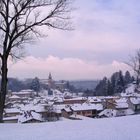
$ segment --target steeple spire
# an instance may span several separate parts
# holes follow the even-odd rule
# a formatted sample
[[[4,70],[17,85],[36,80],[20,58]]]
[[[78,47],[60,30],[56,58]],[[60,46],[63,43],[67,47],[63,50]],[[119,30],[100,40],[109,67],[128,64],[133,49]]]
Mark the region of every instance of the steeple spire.
[[[54,81],[53,81],[51,73],[49,73],[48,80],[48,85],[49,89],[53,88],[54,86]]]
[[[51,80],[52,80],[52,76],[50,72],[49,75],[48,79]]]

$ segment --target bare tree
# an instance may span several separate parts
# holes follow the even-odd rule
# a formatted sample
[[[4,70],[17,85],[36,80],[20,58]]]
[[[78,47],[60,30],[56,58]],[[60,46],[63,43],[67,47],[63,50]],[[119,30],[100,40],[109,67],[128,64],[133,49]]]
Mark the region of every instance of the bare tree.
[[[140,79],[140,49],[138,49],[135,54],[134,56],[130,56],[130,60],[127,64],[132,68],[135,74],[136,81],[137,87],[139,85]]]
[[[55,28],[65,30],[71,30],[69,18],[70,20],[70,18],[68,13],[71,11],[70,7],[71,1],[69,0],[0,0],[0,47],[1,73],[1,79],[0,100],[0,122],[2,122],[3,117],[3,113],[5,101],[7,90],[7,74],[8,72],[7,61],[10,56],[15,58],[19,58],[22,56],[18,52],[25,47],[27,43],[28,43],[36,37],[41,37],[42,35],[40,31],[42,30],[40,30],[42,26],[51,28]]]

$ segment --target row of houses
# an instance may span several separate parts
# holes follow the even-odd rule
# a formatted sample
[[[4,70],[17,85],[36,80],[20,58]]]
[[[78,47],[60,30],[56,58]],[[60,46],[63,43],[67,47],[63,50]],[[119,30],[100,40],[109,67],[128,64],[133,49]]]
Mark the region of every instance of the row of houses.
[[[132,96],[123,96],[110,96],[106,97],[102,96],[98,97],[99,96],[93,97],[76,97],[66,98],[59,93],[59,96],[36,96],[36,94],[31,90],[29,90],[25,91],[25,90],[18,93],[14,92],[8,95],[6,101],[4,113],[4,122],[17,122],[22,123],[37,122],[52,121],[56,121],[63,117],[70,119],[73,119],[73,116],[79,115],[82,116],[95,118],[110,117],[114,117],[128,115],[136,114],[140,112],[140,96],[135,94],[128,94]]]
[[[41,103],[34,105],[36,104],[25,104],[27,105],[20,104],[15,107],[7,108],[4,111],[4,121],[7,122],[20,122],[22,121],[17,120],[20,119],[16,116],[22,116],[22,117],[26,114],[32,114],[32,112],[33,112],[40,115],[42,119],[42,121],[55,121],[59,120],[59,118],[63,117],[68,118],[73,114],[81,115],[83,116],[90,117],[94,117],[100,112],[103,110],[103,106],[100,102],[100,104],[93,104],[85,102],[86,103],[74,104],[62,104],[58,105],[54,104],[47,102],[49,103]],[[26,119],[23,119],[25,120],[27,119],[29,121],[27,117],[31,115],[25,115]],[[35,118],[31,118],[34,119],[34,123],[35,122],[39,120],[35,120]],[[9,117],[9,121],[8,119]],[[23,123],[23,120],[22,122]],[[24,122],[25,123],[26,121]]]

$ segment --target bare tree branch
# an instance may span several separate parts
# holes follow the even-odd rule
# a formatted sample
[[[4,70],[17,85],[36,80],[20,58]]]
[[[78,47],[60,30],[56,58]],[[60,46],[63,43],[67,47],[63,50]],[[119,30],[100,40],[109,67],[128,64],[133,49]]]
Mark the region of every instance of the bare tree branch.
[[[132,68],[135,74],[137,85],[139,85],[140,79],[140,49],[138,49],[135,54],[134,56],[130,56],[130,58],[129,62],[125,63]]]
[[[1,80],[0,101],[0,122],[2,121],[2,117],[5,100],[6,95],[7,91],[7,83],[8,79],[7,77],[8,69],[7,62],[9,57],[13,58],[18,59],[22,57],[22,49],[27,46],[25,44],[29,43],[37,37],[42,37],[42,33],[38,30],[43,26],[44,27],[54,28],[64,30],[70,30],[72,29],[70,23],[70,18],[69,14],[71,10],[70,6],[71,2],[71,0],[0,0],[0,51],[1,71],[0,69],[1,76]]]

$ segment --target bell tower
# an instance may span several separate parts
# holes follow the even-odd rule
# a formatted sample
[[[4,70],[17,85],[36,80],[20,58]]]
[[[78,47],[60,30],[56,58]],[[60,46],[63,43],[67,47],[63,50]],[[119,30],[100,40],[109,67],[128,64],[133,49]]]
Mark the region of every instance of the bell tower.
[[[52,80],[52,76],[50,72],[49,75],[48,80]]]
[[[54,88],[54,81],[53,81],[51,73],[49,73],[48,80],[48,87],[49,89]]]

